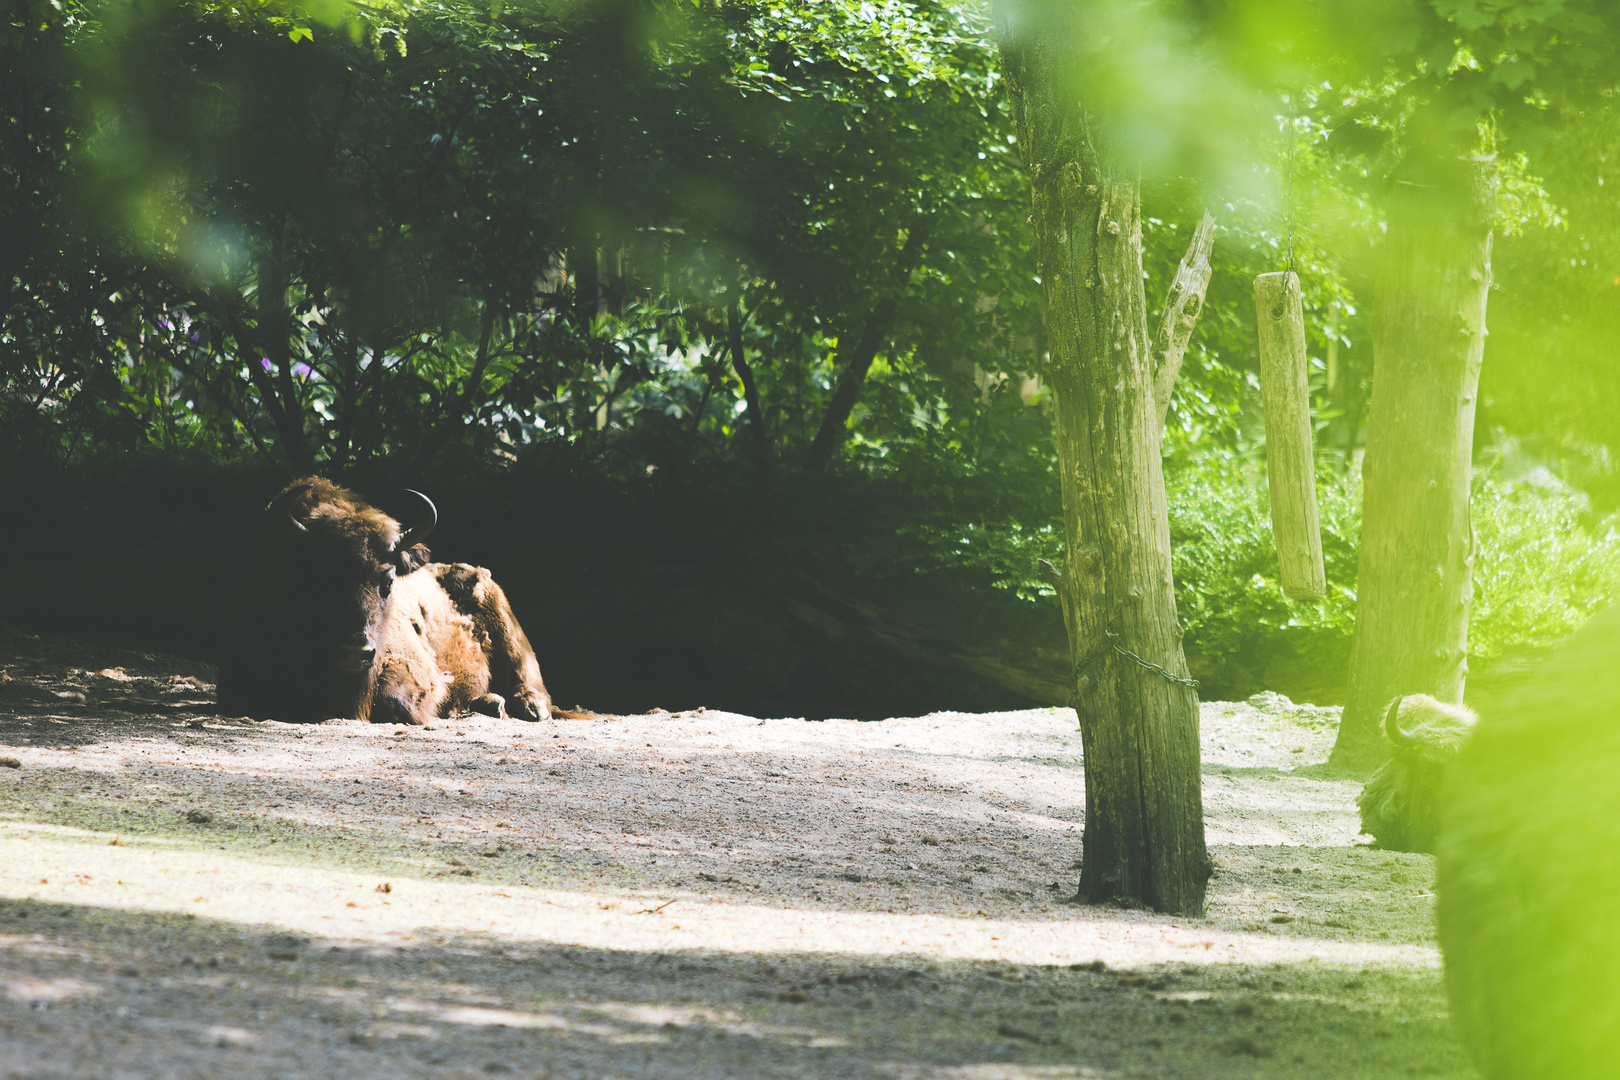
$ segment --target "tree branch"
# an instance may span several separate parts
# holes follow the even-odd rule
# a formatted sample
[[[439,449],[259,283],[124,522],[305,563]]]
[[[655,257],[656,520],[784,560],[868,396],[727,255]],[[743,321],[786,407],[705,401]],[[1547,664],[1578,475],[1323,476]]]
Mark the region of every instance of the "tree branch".
[[[260,403],[270,415],[279,433],[285,428],[287,416],[273,385],[252,355],[266,351],[257,331],[248,325],[241,315],[226,305],[218,302],[206,292],[200,292],[187,297],[193,304],[215,316],[237,342],[239,349],[249,354],[245,359],[249,380],[259,392]]]
[[[244,433],[255,448],[273,468],[278,465],[273,456],[257,435],[247,414],[222,386],[217,386],[183,357],[179,349],[170,349],[169,362],[178,370],[197,383],[203,392],[209,395],[229,412],[242,426]]]
[[[1215,220],[1206,210],[1195,230],[1192,239],[1173,280],[1161,323],[1152,343],[1153,373],[1153,394],[1159,431],[1162,436],[1172,391],[1180,371],[1187,346],[1201,311],[1211,274],[1210,260],[1213,244]]]
[[[753,371],[746,358],[742,335],[744,321],[740,302],[727,311],[728,335],[728,345],[731,361],[744,387],[745,401],[756,459],[762,471],[768,469],[770,464],[769,439],[766,431],[764,414]]]
[[[913,225],[897,258],[890,290],[878,302],[846,364],[807,455],[807,468],[817,473],[826,467],[843,441],[846,423],[857,400],[867,374],[894,320],[902,293],[920,256],[935,221],[928,219]],[[839,352],[842,360],[843,341],[841,337]]]
[[[429,437],[423,443],[417,459],[423,462],[430,461],[447,443],[459,424],[464,425],[468,415],[469,404],[474,404],[474,396],[481,393],[485,373],[493,355],[491,345],[497,309],[487,298],[483,303],[480,319],[480,334],[473,368],[459,393],[443,407],[438,421]]]

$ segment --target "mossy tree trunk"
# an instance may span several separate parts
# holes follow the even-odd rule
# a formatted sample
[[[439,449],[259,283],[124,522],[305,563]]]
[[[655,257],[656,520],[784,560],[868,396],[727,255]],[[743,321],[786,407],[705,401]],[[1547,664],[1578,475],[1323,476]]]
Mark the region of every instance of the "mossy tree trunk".
[[[1469,508],[1473,432],[1484,339],[1497,173],[1493,157],[1419,162],[1409,166],[1395,187],[1372,317],[1374,365],[1364,469],[1363,521],[1357,591],[1357,618],[1345,710],[1331,761],[1358,772],[1374,766],[1386,753],[1378,730],[1383,708],[1397,694],[1427,693],[1444,702],[1460,703],[1464,692],[1474,544]]]
[[[1168,523],[1160,447],[1169,394],[1207,283],[1212,220],[1205,216],[1173,288],[1163,329],[1150,341],[1143,286],[1138,174],[1118,158],[1066,81],[1071,56],[1061,32],[1008,2],[997,7],[997,30],[1020,142],[1031,176],[1038,265],[1044,291],[1065,527],[1066,565],[1060,585],[1072,662],[1073,702],[1080,719],[1084,751],[1086,812],[1079,901],[1123,904],[1185,915],[1201,915],[1211,865],[1205,845],[1201,798],[1197,695],[1187,675],[1173,591]]]

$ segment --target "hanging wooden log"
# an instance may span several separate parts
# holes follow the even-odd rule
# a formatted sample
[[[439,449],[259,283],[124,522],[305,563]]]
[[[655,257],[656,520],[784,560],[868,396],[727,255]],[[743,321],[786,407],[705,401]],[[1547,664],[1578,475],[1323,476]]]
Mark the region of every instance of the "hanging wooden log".
[[[1316,497],[1311,419],[1301,294],[1298,278],[1292,271],[1261,274],[1255,280],[1261,382],[1266,423],[1266,456],[1274,540],[1279,559],[1283,592],[1291,599],[1321,599],[1325,594],[1325,580]]]

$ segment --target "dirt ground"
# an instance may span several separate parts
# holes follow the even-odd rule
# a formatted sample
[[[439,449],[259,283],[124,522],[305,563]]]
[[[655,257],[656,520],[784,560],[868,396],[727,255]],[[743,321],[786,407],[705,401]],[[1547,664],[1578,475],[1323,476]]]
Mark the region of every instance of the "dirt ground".
[[[1272,696],[1203,706],[1204,801],[1215,870],[1204,920],[1073,905],[1083,802],[1080,739],[1070,710],[940,714],[867,723],[750,717],[702,709],[532,724],[475,717],[416,730],[345,722],[300,726],[214,717],[209,669],[186,661],[13,635],[0,655],[0,1078],[147,1078],[514,1077],[557,1078],[842,1077],[899,1080],[1472,1076],[1450,1031],[1433,932],[1430,859],[1369,849],[1356,834],[1355,784],[1325,772],[1337,712]]]

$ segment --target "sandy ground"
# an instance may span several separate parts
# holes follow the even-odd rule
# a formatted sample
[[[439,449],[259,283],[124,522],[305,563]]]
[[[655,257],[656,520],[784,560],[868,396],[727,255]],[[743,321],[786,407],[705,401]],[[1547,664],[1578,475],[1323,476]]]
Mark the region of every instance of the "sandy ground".
[[[1355,784],[1325,771],[1337,713],[1271,696],[1202,706],[1206,821],[1216,867],[1204,920],[1072,906],[1084,800],[1079,732],[1067,709],[814,723],[701,710],[527,724],[476,717],[411,730],[346,722],[299,726],[213,717],[208,670],[183,661],[22,638],[0,662],[0,1077],[22,1078],[615,1077],[1125,1078],[1471,1076],[1450,1032],[1433,935],[1430,859],[1368,849],[1356,835]]]

